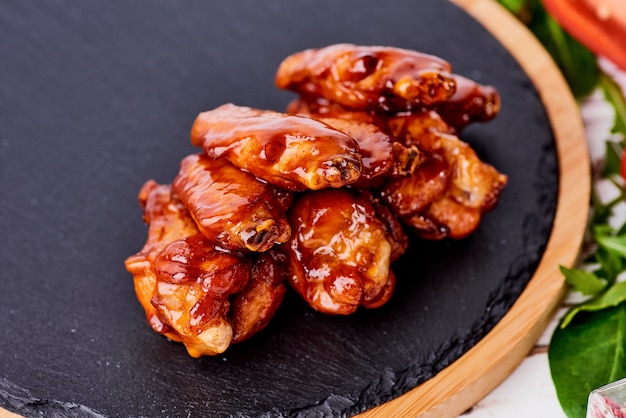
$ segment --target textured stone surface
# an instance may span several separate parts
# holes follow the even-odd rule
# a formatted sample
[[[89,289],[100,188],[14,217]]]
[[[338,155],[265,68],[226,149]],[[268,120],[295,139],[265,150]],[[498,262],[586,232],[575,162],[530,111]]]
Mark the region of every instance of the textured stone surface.
[[[236,1],[222,2],[110,1],[55,0],[44,4],[12,3],[0,5],[0,237],[0,263],[2,267],[0,363],[0,406],[23,414],[30,398],[44,409],[74,404],[106,416],[175,416],[191,414],[217,416],[293,416],[354,414],[397,396],[440,371],[477,342],[505,314],[531,276],[542,253],[551,226],[558,172],[551,132],[543,108],[529,80],[506,51],[476,23],[450,3],[436,0],[273,2]],[[227,103],[282,110],[292,96],[273,87],[273,74],[281,59],[294,51],[337,42],[392,45],[436,54],[450,61],[455,71],[500,89],[504,110],[494,123],[470,127],[463,137],[471,142],[481,157],[510,176],[498,208],[486,217],[477,233],[465,241],[428,243],[413,240],[411,250],[394,267],[399,279],[396,293],[387,306],[344,318],[324,316],[309,310],[292,291],[266,331],[216,358],[191,359],[182,347],[154,333],[145,322],[123,260],[142,246],[146,231],[135,196],[144,180],[171,181],[183,156],[194,151],[189,144],[189,130],[196,113]]]

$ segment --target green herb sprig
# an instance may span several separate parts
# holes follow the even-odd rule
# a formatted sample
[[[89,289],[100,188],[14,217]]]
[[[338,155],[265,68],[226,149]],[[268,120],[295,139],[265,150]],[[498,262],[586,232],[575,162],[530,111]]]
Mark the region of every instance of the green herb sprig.
[[[612,131],[622,139],[606,141],[604,168],[596,177],[612,183],[618,192],[617,197],[604,204],[594,190],[592,194],[592,216],[589,228],[589,239],[592,251],[579,268],[570,269],[561,266],[561,271],[572,290],[588,296],[586,300],[568,310],[552,336],[548,353],[552,377],[560,404],[568,417],[585,417],[588,396],[591,391],[601,386],[626,377],[626,279],[626,223],[618,227],[611,225],[611,218],[616,207],[625,202],[625,186],[621,169],[626,141],[626,102],[618,85],[609,77],[603,74],[599,79],[599,85],[606,99],[615,109],[615,119]]]

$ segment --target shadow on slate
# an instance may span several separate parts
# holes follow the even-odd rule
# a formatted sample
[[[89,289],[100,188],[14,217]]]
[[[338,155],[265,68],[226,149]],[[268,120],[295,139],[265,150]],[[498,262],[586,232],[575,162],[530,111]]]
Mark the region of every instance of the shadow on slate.
[[[215,2],[55,0],[43,3],[9,2],[0,5],[0,260],[2,283],[0,310],[4,338],[0,339],[0,407],[28,416],[58,413],[62,416],[330,416],[355,414],[394,398],[435,375],[479,341],[507,311],[532,276],[549,237],[556,201],[558,167],[551,130],[538,95],[517,63],[484,29],[451,3],[436,0],[342,1],[295,2],[284,0]],[[124,270],[123,260],[140,249],[147,233],[135,195],[147,178],[170,183],[183,156],[195,151],[189,143],[189,131],[196,114],[227,102],[282,111],[293,95],[275,89],[272,78],[280,61],[292,52],[339,42],[388,45],[430,52],[449,60],[456,72],[499,88],[504,109],[493,123],[471,126],[463,135],[484,159],[510,176],[498,208],[487,216],[476,234],[463,241],[421,242],[413,238],[409,252],[394,265],[399,288],[386,307],[345,317],[330,317],[313,312],[291,291],[266,331],[214,358],[190,359],[183,346],[170,342],[149,329],[134,293],[131,276]]]

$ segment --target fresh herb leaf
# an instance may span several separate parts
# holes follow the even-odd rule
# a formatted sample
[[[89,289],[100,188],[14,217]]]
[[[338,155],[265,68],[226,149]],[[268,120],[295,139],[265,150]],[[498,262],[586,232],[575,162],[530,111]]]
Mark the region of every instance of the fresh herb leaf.
[[[595,239],[598,244],[606,250],[613,252],[622,257],[626,258],[626,235],[615,236],[611,236],[604,234],[595,234]]]
[[[574,290],[582,293],[585,295],[594,295],[602,291],[607,286],[607,281],[599,277],[592,272],[579,269],[570,269],[560,265],[560,270],[564,276],[567,282],[572,288]]]
[[[552,377],[556,388],[558,399],[568,417],[573,418],[585,417],[588,394],[593,390],[610,382],[626,377],[626,304],[621,302],[618,306],[582,316],[569,326],[565,328],[559,327],[554,333],[550,342],[549,359]]]
[[[626,99],[619,85],[610,77],[604,74],[599,79],[600,85],[604,93],[605,98],[611,103],[616,112],[614,125],[612,131],[614,133],[620,133],[626,135]]]
[[[518,15],[523,12],[527,5],[527,2],[524,0],[499,0],[500,3],[512,13],[515,15]]]
[[[595,298],[581,304],[571,309],[564,317],[560,325],[561,328],[567,327],[571,323],[575,316],[581,312],[594,312],[617,306],[626,300],[626,282],[620,282],[608,288],[606,292]]]
[[[606,141],[605,146],[605,160],[604,167],[602,173],[601,172],[602,177],[608,177],[614,175],[620,175],[621,171],[621,158],[624,150],[622,145],[620,143],[613,141]]]
[[[595,275],[605,280],[609,285],[613,284],[620,273],[626,269],[625,260],[614,252],[608,251],[600,247],[595,253],[595,261],[599,264],[601,268],[595,272]]]

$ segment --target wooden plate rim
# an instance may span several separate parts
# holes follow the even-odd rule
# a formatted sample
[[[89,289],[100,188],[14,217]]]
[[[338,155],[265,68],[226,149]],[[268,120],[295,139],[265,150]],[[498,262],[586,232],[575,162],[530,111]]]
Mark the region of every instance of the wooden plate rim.
[[[451,365],[431,379],[405,394],[360,415],[361,418],[395,416],[430,417],[455,417],[470,408],[502,382],[521,362],[540,337],[565,295],[566,286],[558,265],[573,266],[577,259],[588,220],[590,195],[590,162],[583,123],[577,103],[562,75],[546,51],[533,35],[506,10],[494,0],[450,0],[482,24],[512,55],[532,80],[542,100],[553,130],[559,164],[559,192],[553,227],[546,249],[535,273],[518,299],[501,321],[476,345]]]
[[[363,418],[389,416],[438,417],[456,417],[472,406],[490,392],[512,372],[528,353],[545,328],[565,294],[566,286],[558,269],[559,265],[572,266],[578,255],[588,217],[590,188],[589,158],[582,121],[575,101],[561,74],[547,53],[528,30],[493,0],[449,0],[470,14],[506,47],[532,80],[541,97],[553,129],[559,163],[559,194],[553,229],[541,262],[527,287],[510,310],[486,337],[455,362],[428,381],[405,394],[358,416]],[[0,418],[20,417],[0,407]]]

